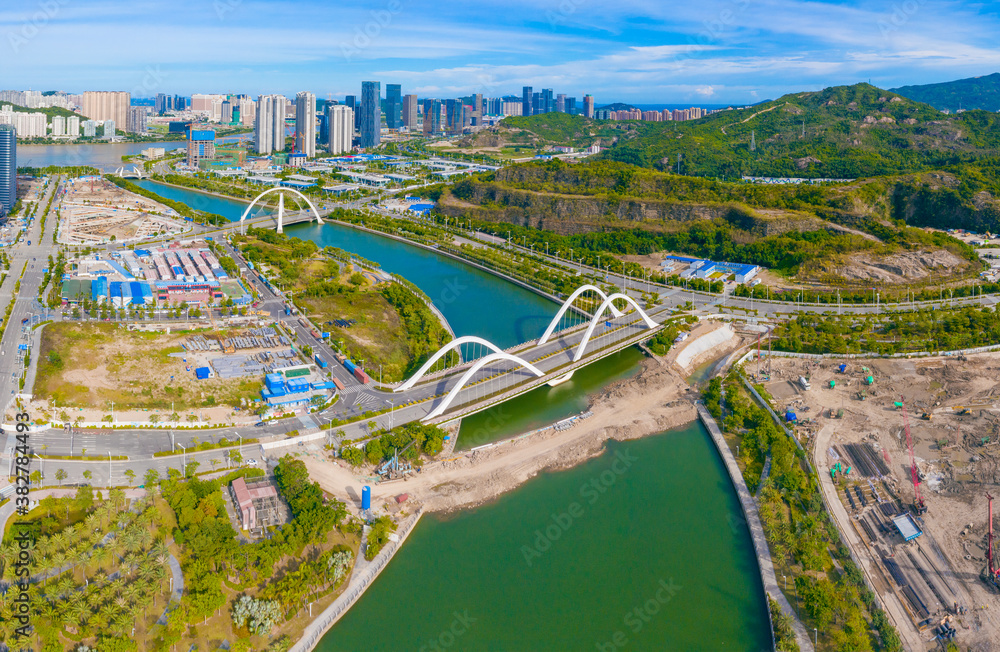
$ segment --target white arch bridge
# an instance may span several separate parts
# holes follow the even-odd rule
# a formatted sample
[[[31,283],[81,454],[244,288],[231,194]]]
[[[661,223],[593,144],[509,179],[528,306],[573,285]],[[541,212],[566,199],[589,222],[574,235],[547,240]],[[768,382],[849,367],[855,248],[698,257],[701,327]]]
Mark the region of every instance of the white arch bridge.
[[[245,234],[245,221],[255,206],[266,196],[272,193],[279,193],[277,220],[277,233],[283,233],[284,208],[285,193],[291,193],[296,196],[305,201],[315,218],[317,223],[322,225],[323,221],[316,208],[306,196],[297,190],[292,188],[280,187],[275,187],[265,190],[256,196],[243,213],[240,219],[240,226]]]
[[[567,379],[575,368],[586,363],[588,355],[599,354],[604,355],[634,343],[636,336],[659,328],[660,324],[647,314],[633,298],[621,293],[607,294],[595,286],[584,285],[572,293],[565,301],[539,340],[505,351],[487,340],[474,336],[464,336],[450,342],[429,358],[413,376],[395,388],[396,392],[414,392],[421,380],[430,380],[436,389],[450,387],[422,420],[429,421],[441,417],[464,392],[462,404],[476,403],[517,389],[527,381],[552,375],[554,380]],[[598,308],[584,324],[574,320],[568,328],[557,330],[574,302],[587,291],[595,294],[602,300]],[[434,367],[451,353],[470,349],[486,354],[449,369],[433,372]],[[615,306],[615,301],[632,311],[626,313]],[[464,369],[463,373],[453,385],[448,382]]]

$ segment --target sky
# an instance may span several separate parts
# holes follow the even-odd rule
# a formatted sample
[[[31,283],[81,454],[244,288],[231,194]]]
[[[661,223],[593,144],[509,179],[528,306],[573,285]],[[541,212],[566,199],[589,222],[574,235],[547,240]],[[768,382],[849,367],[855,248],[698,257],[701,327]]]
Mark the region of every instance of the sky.
[[[1000,71],[1000,3],[899,0],[843,2],[776,0],[696,0],[689,2],[654,0],[507,0],[483,3],[446,0],[375,0],[370,2],[217,0],[22,0],[0,6],[0,88],[22,90],[126,90],[137,96],[203,93],[294,93],[308,89],[322,99],[359,93],[362,80],[403,84],[403,92],[442,98],[477,93],[492,96],[519,94],[525,84],[575,96],[592,93],[598,106],[616,101],[638,103],[747,104],[777,97],[785,93],[867,81],[884,88],[978,76]]]

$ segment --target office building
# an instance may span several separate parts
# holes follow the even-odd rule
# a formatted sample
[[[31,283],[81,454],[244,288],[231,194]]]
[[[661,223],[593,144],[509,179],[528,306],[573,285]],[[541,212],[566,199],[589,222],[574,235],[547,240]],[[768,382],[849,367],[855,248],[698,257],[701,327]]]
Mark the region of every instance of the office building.
[[[233,121],[233,103],[228,99],[221,103],[221,117],[220,119],[222,124],[231,124]]]
[[[583,97],[584,111],[584,116],[588,118],[594,118],[595,114],[594,99],[592,95],[588,94]]]
[[[162,93],[156,95],[154,102],[154,112],[158,115],[162,115],[170,108],[172,108],[172,97]]]
[[[75,138],[79,136],[80,132],[80,118],[77,116],[72,116],[67,118],[66,125],[66,132],[68,136]]]
[[[104,132],[104,138],[109,139],[113,139],[116,135],[117,128],[116,127],[116,122],[113,120],[106,120],[103,122]]]
[[[295,150],[303,154],[308,158],[315,158],[316,132],[316,96],[309,92],[301,92],[296,95],[296,117]]]
[[[414,94],[404,96],[403,101],[402,119],[403,125],[411,131],[415,131],[418,124],[418,97]]]
[[[328,136],[327,145],[330,154],[338,154],[351,151],[353,146],[354,122],[354,111],[346,105],[330,105],[326,111]]]
[[[83,113],[87,118],[101,122],[106,121],[112,121],[117,125],[126,125],[128,108],[130,107],[130,92],[85,91],[83,95]]]
[[[55,116],[52,119],[51,126],[52,132],[51,134],[53,137],[66,136],[66,118],[63,116]]]
[[[83,137],[88,138],[95,138],[96,134],[97,122],[93,120],[87,120],[82,123],[83,133]]]
[[[401,85],[397,84],[387,84],[386,89],[386,102],[385,106],[386,126],[390,129],[399,129],[403,126]]]
[[[568,112],[566,109],[566,94],[557,94],[555,104],[555,109],[557,112],[564,113]]]
[[[532,87],[528,86],[523,87],[522,100],[522,111],[521,115],[526,116],[532,115],[533,103],[533,98],[534,96]]]
[[[138,106],[136,107],[130,107],[127,115],[128,119],[125,130],[129,133],[140,134],[146,133],[147,129],[147,115],[145,107]]]
[[[362,85],[361,105],[360,146],[363,149],[373,148],[379,145],[381,141],[381,113],[380,109],[381,95],[381,83],[376,81],[364,81]]]
[[[354,128],[356,132],[360,127],[360,119],[361,117],[360,104],[357,96],[351,95],[347,95],[345,98],[345,105],[351,108],[355,116],[355,123]]]
[[[190,106],[190,102],[189,99],[183,96],[174,96],[173,110],[179,112],[187,110]]]
[[[547,113],[555,111],[555,101],[553,93],[553,89],[542,89],[539,98],[539,113]]]
[[[576,104],[576,98],[572,97],[566,97],[565,102],[564,109],[566,113],[573,115],[577,115],[578,112]]]
[[[439,100],[433,99],[425,99],[423,103],[424,104],[423,135],[437,135],[442,133],[442,104]]]
[[[198,167],[201,160],[206,159],[211,159],[215,157],[215,133],[214,129],[198,129],[193,125],[188,128],[187,159],[186,164],[192,167]]]
[[[14,126],[0,123],[0,217],[7,217],[17,200],[17,159],[16,154],[17,142],[17,133]]]

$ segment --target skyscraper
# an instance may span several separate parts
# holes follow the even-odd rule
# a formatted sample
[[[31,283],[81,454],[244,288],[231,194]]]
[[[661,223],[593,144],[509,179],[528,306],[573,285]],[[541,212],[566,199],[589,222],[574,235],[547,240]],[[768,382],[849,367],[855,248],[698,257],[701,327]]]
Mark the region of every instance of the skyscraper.
[[[389,129],[398,129],[403,125],[402,112],[402,106],[401,85],[397,84],[387,84],[386,89],[386,124]]]
[[[273,103],[270,95],[260,95],[257,101],[257,111],[255,124],[254,141],[255,148],[258,153],[262,155],[271,153],[273,146]]]
[[[543,113],[554,112],[556,108],[553,93],[553,89],[542,89],[539,101],[539,112]]]
[[[337,154],[350,151],[353,144],[354,122],[354,111],[346,105],[332,105],[327,107],[327,120],[329,136],[327,142],[328,149],[331,154]]]
[[[96,130],[97,122],[93,120],[87,120],[82,123],[83,133],[83,137],[88,138],[92,138],[96,137]]]
[[[592,95],[588,94],[583,97],[584,111],[584,116],[588,118],[594,118],[594,99]]]
[[[286,121],[287,99],[284,95],[271,95],[273,108],[272,115],[272,126],[271,130],[272,140],[272,152],[284,152],[286,144]]]
[[[353,110],[355,118],[354,128],[356,132],[360,127],[360,117],[361,119],[360,103],[357,96],[351,95],[347,95],[345,98],[345,104]]]
[[[562,113],[568,112],[566,109],[566,101],[567,97],[566,94],[558,94],[556,97],[555,111]]]
[[[532,115],[533,101],[533,88],[530,86],[523,87],[522,102],[522,116],[528,116]]]
[[[127,124],[127,112],[130,105],[130,92],[85,91],[83,95],[83,113],[87,118],[98,121],[112,121],[119,126]]]
[[[223,124],[231,124],[233,121],[233,102],[229,99],[222,101],[221,110],[221,117],[220,122]]]
[[[426,135],[435,135],[441,133],[442,129],[441,124],[442,104],[439,100],[433,99],[424,99],[424,109],[423,132]]]
[[[295,149],[310,158],[315,157],[316,132],[316,98],[314,94],[309,92],[299,92],[296,97],[296,118]]]
[[[80,133],[80,120],[78,116],[72,116],[67,119],[66,128],[66,134],[74,138],[78,137]]]
[[[146,107],[129,107],[127,115],[126,131],[130,133],[141,134],[147,132],[147,120]]]
[[[415,130],[417,126],[418,112],[418,97],[414,94],[410,94],[403,97],[403,106],[402,117],[403,125],[411,131]]]
[[[360,146],[364,149],[375,147],[380,144],[381,119],[380,103],[381,99],[381,86],[379,81],[363,81],[362,86],[361,105]]]
[[[17,133],[13,126],[0,123],[0,217],[6,217],[17,201],[17,171],[16,148]]]

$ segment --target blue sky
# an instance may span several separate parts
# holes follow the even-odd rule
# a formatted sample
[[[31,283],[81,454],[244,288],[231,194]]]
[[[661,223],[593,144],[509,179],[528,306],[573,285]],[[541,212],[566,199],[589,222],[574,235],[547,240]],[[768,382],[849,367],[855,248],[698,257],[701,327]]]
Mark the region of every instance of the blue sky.
[[[620,101],[639,103],[750,103],[794,91],[869,80],[882,88],[984,75],[1000,70],[998,3],[925,0],[888,0],[880,2],[836,2],[777,0],[700,0],[675,2],[652,0],[506,0],[492,3],[410,0],[355,2],[220,0],[20,0],[0,7],[0,88],[55,90],[129,90],[135,95],[210,93],[285,93],[309,90],[324,98],[359,93],[362,79],[402,84],[405,92],[445,98],[479,91],[487,95],[518,94],[523,84],[578,96],[591,92],[599,104]]]

